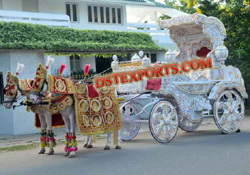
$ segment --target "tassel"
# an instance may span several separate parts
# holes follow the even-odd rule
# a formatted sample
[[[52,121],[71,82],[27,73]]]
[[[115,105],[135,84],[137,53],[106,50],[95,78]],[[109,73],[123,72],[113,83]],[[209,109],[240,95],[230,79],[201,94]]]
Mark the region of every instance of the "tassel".
[[[90,64],[86,64],[84,67],[84,76],[86,77],[89,73],[90,68]]]
[[[96,143],[97,139],[96,135],[93,135],[93,143]]]
[[[66,70],[66,65],[62,63],[61,64],[59,70],[59,76],[61,76],[61,75],[64,70],[65,68]]]
[[[48,57],[46,65],[46,69],[48,69],[54,62],[55,61],[54,58],[50,57]]]
[[[25,64],[19,64],[18,62],[16,72],[16,76],[20,75],[18,74],[22,72],[25,66],[23,65]]]
[[[114,131],[113,132],[113,144],[116,145],[118,137],[117,132],[119,131],[116,130]]]

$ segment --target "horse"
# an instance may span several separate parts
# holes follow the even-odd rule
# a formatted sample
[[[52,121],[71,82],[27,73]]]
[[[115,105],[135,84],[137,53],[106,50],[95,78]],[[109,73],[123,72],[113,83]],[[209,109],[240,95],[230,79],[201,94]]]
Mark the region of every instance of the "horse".
[[[37,106],[33,106],[31,107],[33,112],[38,114],[38,116],[40,123],[41,128],[40,139],[40,146],[41,148],[38,154],[44,154],[46,150],[45,147],[49,145],[50,149],[48,155],[53,155],[54,153],[54,148],[56,144],[53,132],[52,131],[52,116],[50,112],[49,112],[47,108]],[[30,92],[22,86],[19,85],[25,83],[27,84],[25,85],[31,85],[29,84],[33,82],[30,80],[21,80],[19,81],[18,77],[11,74],[11,72],[8,72],[6,78],[7,85],[4,88],[4,100],[3,104],[6,109],[11,109],[13,106],[13,104],[23,97],[25,97],[29,99]],[[47,134],[46,132],[47,129]]]
[[[52,101],[52,103],[51,108],[55,107],[62,116],[66,127],[66,132],[65,139],[66,137],[65,147],[65,151],[64,155],[70,157],[68,158],[72,158],[75,157],[77,149],[77,145],[75,131],[75,127],[76,117],[75,112],[74,99],[72,95],[63,95],[59,93],[52,92],[52,97],[57,100]],[[47,77],[45,73],[44,72],[43,77],[41,82],[41,77],[39,78],[34,78],[38,80],[34,84],[33,90],[30,95],[31,102],[34,104],[38,104],[44,100],[43,94],[45,94],[48,90],[48,86],[46,86],[47,82]],[[89,148],[93,147],[92,144],[93,139],[92,136],[88,136],[87,140],[83,146]],[[107,142],[105,146],[104,150],[108,150],[110,149],[111,139],[111,132],[109,132],[107,138]],[[116,144],[116,149],[121,149],[120,136],[119,132],[117,129],[117,134],[118,138]],[[43,69],[42,68],[40,64],[39,67],[37,71],[36,76],[40,74],[39,71]],[[73,85],[73,80],[72,83]]]

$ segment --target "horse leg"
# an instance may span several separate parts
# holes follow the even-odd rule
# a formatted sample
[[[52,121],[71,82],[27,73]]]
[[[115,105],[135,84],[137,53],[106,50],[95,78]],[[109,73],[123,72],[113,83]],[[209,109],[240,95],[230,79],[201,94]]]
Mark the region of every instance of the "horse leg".
[[[74,158],[76,154],[75,152],[78,150],[77,145],[76,137],[75,132],[75,116],[74,112],[71,112],[69,115],[70,125],[71,141],[71,146],[72,144],[71,148],[70,153],[68,157],[70,158]]]
[[[49,144],[50,150],[48,154],[49,155],[53,155],[54,153],[54,148],[56,145],[56,141],[54,137],[54,134],[52,130],[52,118],[51,114],[47,112],[45,116],[46,121],[47,125],[47,131],[48,135],[47,139]]]
[[[117,131],[117,141],[115,149],[121,149],[121,143],[120,132],[122,131],[118,130]]]
[[[62,117],[64,121],[66,129],[66,133],[65,138],[66,139],[65,144],[65,151],[64,156],[66,156],[64,157],[69,156],[70,152],[70,146],[69,148],[70,140],[70,122],[68,118],[66,116],[62,115]]]
[[[38,114],[39,119],[41,127],[40,140],[40,146],[41,148],[38,154],[44,154],[46,150],[45,151],[46,143],[46,124],[44,116],[40,114]]]
[[[85,142],[83,147],[87,147],[89,140],[91,136],[89,135],[88,134],[87,138],[86,142]]]
[[[90,137],[89,140],[87,147],[88,148],[93,148],[93,144],[92,146],[93,140],[93,135],[88,136]]]
[[[108,132],[107,135],[107,142],[105,146],[104,150],[109,150],[110,149],[111,139],[111,132]]]

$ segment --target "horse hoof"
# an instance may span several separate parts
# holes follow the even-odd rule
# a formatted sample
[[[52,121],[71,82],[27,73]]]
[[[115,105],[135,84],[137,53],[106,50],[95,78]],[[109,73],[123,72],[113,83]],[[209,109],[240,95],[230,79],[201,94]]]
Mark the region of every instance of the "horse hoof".
[[[38,154],[44,154],[46,150],[44,149],[46,148],[41,148],[41,149]]]
[[[238,133],[242,131],[239,129],[235,132]]]
[[[93,148],[93,145],[87,145],[87,148]]]
[[[118,145],[114,148],[117,149],[121,149],[121,146],[118,146]]]
[[[105,146],[104,150],[110,150],[110,146]]]
[[[54,153],[54,151],[49,151],[48,155],[53,155]]]
[[[69,152],[65,152],[64,155],[66,157],[67,157],[71,154]]]
[[[87,148],[85,147],[87,147],[87,143],[85,143],[83,147]]]
[[[75,152],[71,152],[68,157],[69,158],[74,158],[75,156]]]

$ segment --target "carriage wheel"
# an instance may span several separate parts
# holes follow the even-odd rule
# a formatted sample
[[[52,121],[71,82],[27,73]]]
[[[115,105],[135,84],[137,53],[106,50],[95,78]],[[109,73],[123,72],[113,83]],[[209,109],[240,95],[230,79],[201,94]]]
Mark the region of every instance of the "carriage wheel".
[[[219,98],[215,101],[214,106],[214,119],[217,126],[219,128],[222,133],[233,133],[237,131],[240,127],[241,124],[244,117],[244,112],[245,112],[243,99],[241,97],[236,91],[232,90],[227,90],[220,94]]]
[[[176,135],[178,130],[178,117],[177,112],[174,106],[170,103],[166,101],[161,101],[157,103],[156,103],[152,109],[151,112],[149,120],[149,126],[151,133],[155,140],[161,143],[167,143],[171,141]]]
[[[194,131],[199,127],[203,120],[203,118],[201,118],[201,120],[196,122],[192,122],[186,117],[179,116],[179,127],[184,131],[188,132],[192,132]]]
[[[133,120],[138,120],[140,119],[140,115],[135,117],[130,117],[138,113],[138,111],[137,107],[133,104],[130,103],[126,105],[121,109],[121,114],[123,125],[122,129],[121,130],[121,140],[126,141],[132,140],[138,133],[140,129],[141,124],[140,122],[136,122]]]

